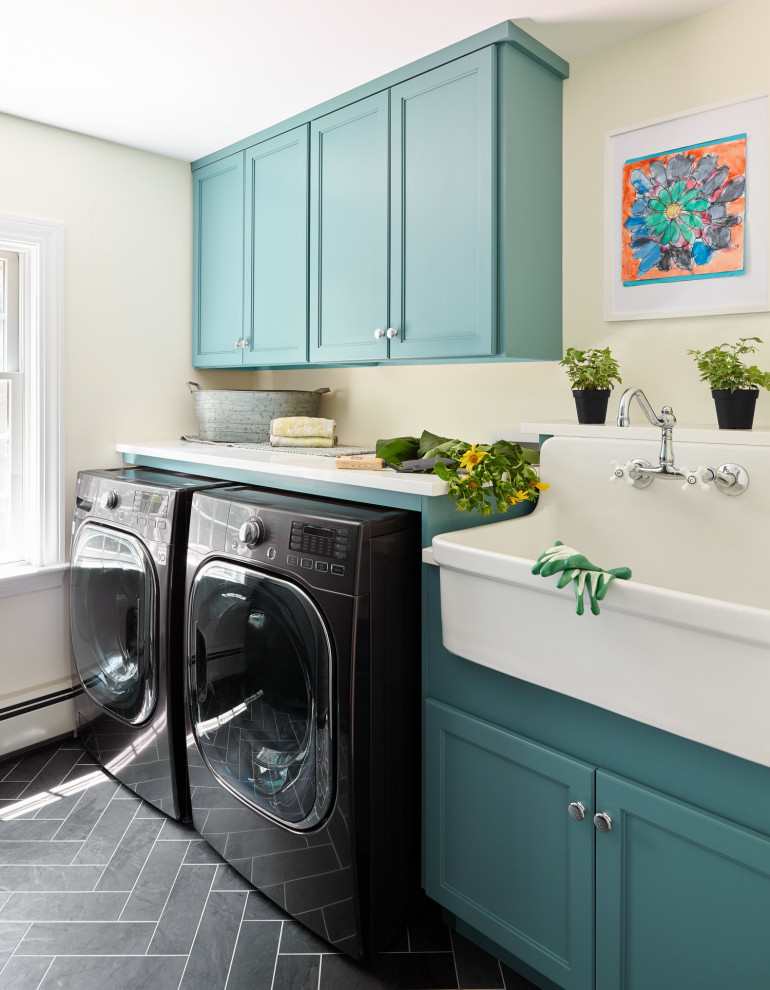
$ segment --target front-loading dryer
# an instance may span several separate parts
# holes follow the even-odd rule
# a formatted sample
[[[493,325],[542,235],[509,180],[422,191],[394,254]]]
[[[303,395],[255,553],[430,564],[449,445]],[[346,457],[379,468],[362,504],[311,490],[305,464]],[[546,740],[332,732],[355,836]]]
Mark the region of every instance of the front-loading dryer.
[[[193,492],[222,482],[152,468],[127,467],[79,472],[72,530],[70,578],[70,624],[74,673],[83,690],[75,699],[76,730],[84,746],[110,773],[156,807],[174,818],[189,820],[189,792],[186,769],[183,708],[184,588],[187,529]]]
[[[188,551],[187,740],[193,822],[198,832],[241,874],[298,920],[356,959],[364,958],[404,925],[404,914],[419,888],[420,674],[418,517],[413,513],[242,488],[197,493],[193,498]]]

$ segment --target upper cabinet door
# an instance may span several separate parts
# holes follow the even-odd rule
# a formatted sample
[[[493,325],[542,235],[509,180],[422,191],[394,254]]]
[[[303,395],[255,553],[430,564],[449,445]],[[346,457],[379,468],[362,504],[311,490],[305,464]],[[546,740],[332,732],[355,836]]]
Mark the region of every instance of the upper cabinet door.
[[[244,240],[244,152],[239,152],[194,172],[194,239],[193,364],[197,367],[233,367],[242,365],[244,329],[243,318]]]
[[[495,218],[496,198],[495,53],[493,45],[410,80],[391,89],[391,325],[398,333],[390,342],[390,357],[419,359],[492,355],[496,350]]]
[[[251,260],[244,287],[244,308],[246,320],[248,348],[245,352],[244,365],[260,365],[299,364],[307,361],[308,239],[308,125],[303,125],[246,151],[245,230],[245,257]]]
[[[310,360],[344,362],[387,359],[388,349],[388,140],[388,92],[382,92],[311,122],[311,171]]]

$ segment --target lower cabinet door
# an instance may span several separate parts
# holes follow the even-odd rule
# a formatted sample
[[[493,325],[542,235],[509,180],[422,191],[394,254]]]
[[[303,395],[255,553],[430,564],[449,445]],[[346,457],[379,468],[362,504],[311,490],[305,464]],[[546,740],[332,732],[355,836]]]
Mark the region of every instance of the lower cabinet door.
[[[765,836],[600,770],[596,785],[597,811],[610,815],[611,831],[596,834],[597,990],[723,990],[728,987],[762,990],[770,986],[770,939],[767,932],[770,915],[770,841]]]
[[[562,987],[572,990],[590,990],[593,985],[594,933],[594,831],[592,816],[595,768],[439,702],[427,700],[425,715],[425,849],[426,893],[451,912]],[[574,821],[567,809],[572,802],[584,805],[584,820]]]

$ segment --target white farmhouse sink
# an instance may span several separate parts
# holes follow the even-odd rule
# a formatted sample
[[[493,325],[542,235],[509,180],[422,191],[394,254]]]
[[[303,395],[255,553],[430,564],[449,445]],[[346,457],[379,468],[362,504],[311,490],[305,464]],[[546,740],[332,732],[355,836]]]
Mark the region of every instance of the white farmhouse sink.
[[[641,457],[657,465],[659,444],[653,441],[554,437],[542,450],[541,475],[551,486],[530,516],[434,537],[433,561],[440,566],[443,639],[447,649],[467,659],[770,767],[770,447],[675,442],[676,463],[691,468],[737,463],[747,470],[751,481],[745,493],[730,498],[714,488],[682,490],[679,481],[657,480],[641,491],[621,481],[611,482],[611,462]],[[606,569],[627,565],[634,572],[630,581],[614,580],[601,604],[601,614],[576,616],[573,588],[556,589],[557,575],[546,578],[531,573],[536,557],[559,539]]]

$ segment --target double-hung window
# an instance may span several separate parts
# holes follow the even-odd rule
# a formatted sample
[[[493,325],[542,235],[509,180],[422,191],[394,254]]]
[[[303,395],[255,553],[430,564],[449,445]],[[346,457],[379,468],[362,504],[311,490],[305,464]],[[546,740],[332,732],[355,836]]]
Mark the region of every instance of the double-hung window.
[[[58,224],[0,215],[0,596],[58,584],[63,567],[64,551],[62,420],[63,304],[62,282],[63,228]]]
[[[15,252],[0,250],[0,565],[21,561],[24,553],[22,536],[23,520],[22,452],[23,446],[22,414],[24,385],[19,356],[19,255]]]

